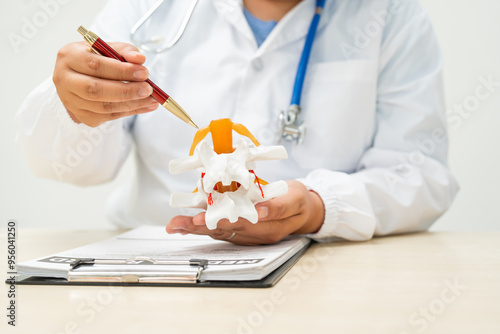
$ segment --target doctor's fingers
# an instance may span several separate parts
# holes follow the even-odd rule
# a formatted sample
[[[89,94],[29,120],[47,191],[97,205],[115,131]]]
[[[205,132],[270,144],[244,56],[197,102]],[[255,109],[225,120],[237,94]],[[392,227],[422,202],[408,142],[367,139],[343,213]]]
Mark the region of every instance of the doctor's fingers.
[[[208,235],[217,240],[226,240],[238,244],[251,245],[272,244],[281,240],[298,229],[303,223],[304,218],[303,215],[296,215],[282,220],[272,221],[258,222],[254,224],[245,219],[240,218],[237,222],[233,223],[226,219],[220,220],[217,225],[217,229],[210,230],[200,221],[204,220],[204,215],[201,214],[196,216],[191,221],[185,221],[175,227],[190,233]],[[226,239],[236,233],[230,240]]]
[[[144,66],[140,66],[145,62],[145,56],[139,53],[137,49],[132,45],[121,43],[111,43],[112,47],[128,61],[123,62],[90,52],[88,43],[82,42],[80,43],[72,43],[62,48],[58,53],[54,75],[58,75],[62,71],[69,69],[89,76],[121,81],[145,81],[149,76],[149,72]]]
[[[133,111],[125,112],[116,112],[108,114],[98,114],[94,112],[79,108],[81,109],[68,109],[75,118],[80,122],[90,127],[96,127],[106,122],[130,116],[151,112],[152,110],[146,108],[138,109]]]
[[[147,110],[152,111],[157,109],[159,105],[158,102],[151,97],[143,98],[145,99],[127,101],[123,102],[108,102],[92,101],[86,100],[78,96],[74,95],[71,101],[63,101],[66,107],[71,110],[80,109],[87,110],[94,113],[99,114],[110,114],[128,112],[133,112],[139,110]]]
[[[206,226],[199,226],[187,227],[183,232],[200,235],[207,235],[216,240],[227,241],[240,245],[262,245],[273,244],[279,242],[289,234],[284,229],[269,225],[264,228],[261,224],[258,229],[252,228],[245,229],[241,231],[239,230],[219,228],[210,231]],[[260,223],[258,223],[253,227],[257,227]]]
[[[147,82],[124,82],[104,79],[87,76],[76,72],[67,72],[64,82],[58,82],[54,79],[59,94],[60,90],[64,92],[69,91],[78,96],[86,100],[92,101],[109,102],[121,102],[144,99],[153,93],[153,89]]]
[[[244,245],[259,245],[263,244],[259,237],[249,236],[229,230],[218,228],[211,230],[204,225],[193,225],[193,217],[183,216],[175,216],[169,223],[166,228],[167,233],[171,234],[175,233],[186,234],[205,235],[217,240],[226,241],[237,244]]]
[[[251,240],[260,244],[272,244],[277,242],[289,235],[293,233],[303,225],[305,218],[302,213],[279,220],[263,221],[259,221],[255,224],[240,218],[236,223],[231,223],[226,220],[219,221],[218,226],[219,229],[235,232],[239,237],[244,237],[244,240]]]

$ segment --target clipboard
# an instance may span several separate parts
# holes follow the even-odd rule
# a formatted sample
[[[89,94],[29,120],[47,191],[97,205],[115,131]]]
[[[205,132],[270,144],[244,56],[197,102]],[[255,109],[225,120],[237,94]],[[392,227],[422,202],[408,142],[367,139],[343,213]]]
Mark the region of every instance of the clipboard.
[[[68,274],[69,279],[28,276],[17,276],[14,284],[21,285],[44,285],[67,286],[106,286],[169,287],[198,287],[221,288],[267,288],[275,286],[280,280],[293,266],[307,250],[310,244],[298,251],[280,266],[268,275],[260,280],[242,281],[211,281],[199,280],[204,269],[209,265],[206,259],[193,259],[182,261],[174,261],[177,263],[164,263],[167,265],[173,265],[186,266],[191,270],[170,272],[155,271],[154,274],[161,274],[165,281],[141,279],[149,277],[133,270],[128,270],[120,273],[120,275],[108,275],[108,277],[100,275],[89,275],[84,279],[85,270],[81,269],[89,265],[109,264],[109,260],[87,259],[75,261],[72,265]],[[115,260],[116,264],[123,264],[132,259],[122,260]],[[184,275],[189,272],[191,275]],[[5,283],[12,283],[10,280]],[[163,265],[160,261],[159,265]]]

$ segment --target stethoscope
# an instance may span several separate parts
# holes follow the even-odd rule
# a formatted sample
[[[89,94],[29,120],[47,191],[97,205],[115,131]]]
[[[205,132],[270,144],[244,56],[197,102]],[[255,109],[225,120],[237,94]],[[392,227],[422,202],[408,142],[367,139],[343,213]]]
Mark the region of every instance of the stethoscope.
[[[281,111],[278,120],[278,141],[282,139],[293,142],[301,143],[305,137],[306,131],[306,127],[304,123],[298,119],[301,111],[300,105],[304,81],[312,47],[319,22],[324,6],[326,0],[316,0],[316,9],[308,31],[298,67],[295,79],[291,101],[288,109]],[[137,32],[160,7],[166,0],[159,0],[153,6],[131,29],[131,41],[141,49],[147,52],[157,53],[161,53],[173,47],[183,35],[198,2],[198,0],[191,1],[185,16],[181,23],[178,31],[169,43],[155,48],[147,44],[160,45],[165,42],[162,36],[154,36],[146,41],[137,41]]]

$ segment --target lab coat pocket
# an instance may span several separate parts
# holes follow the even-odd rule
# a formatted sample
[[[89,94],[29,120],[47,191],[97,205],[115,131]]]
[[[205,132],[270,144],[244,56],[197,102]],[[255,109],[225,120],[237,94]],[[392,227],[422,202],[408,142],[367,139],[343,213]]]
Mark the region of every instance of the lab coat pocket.
[[[368,60],[351,60],[347,61],[325,62],[312,64],[308,70],[308,83],[311,85],[321,82],[334,82],[345,81],[368,82],[372,82],[376,80],[377,72],[376,62]]]
[[[304,87],[302,103],[302,117],[307,128],[307,133],[303,143],[299,145],[294,145],[291,155],[305,169],[325,168],[341,171],[354,171],[358,161],[363,153],[371,144],[374,131],[376,102],[377,66],[376,61],[360,60],[351,60],[343,62],[332,62],[311,64]]]

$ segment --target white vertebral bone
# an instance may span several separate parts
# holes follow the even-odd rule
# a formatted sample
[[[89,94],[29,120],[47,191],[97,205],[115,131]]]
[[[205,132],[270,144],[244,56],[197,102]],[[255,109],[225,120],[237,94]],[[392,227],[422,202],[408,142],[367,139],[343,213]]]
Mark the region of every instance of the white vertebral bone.
[[[258,217],[254,204],[285,194],[289,190],[285,181],[274,182],[267,185],[261,185],[264,196],[263,198],[258,184],[254,183],[255,175],[249,171],[255,168],[254,160],[270,160],[287,159],[287,153],[283,146],[257,147],[250,147],[242,138],[235,151],[229,154],[216,154],[207,142],[202,142],[197,148],[192,156],[170,161],[169,168],[171,173],[176,174],[196,169],[202,169],[205,174],[197,183],[198,191],[194,193],[180,194],[172,194],[170,201],[171,207],[188,208],[199,208],[206,209],[206,224],[209,229],[215,229],[220,219],[227,219],[234,224],[241,217],[253,223],[257,223]],[[220,181],[224,186],[228,186],[233,182],[238,182],[241,186],[234,192],[228,191],[221,193],[213,189]],[[211,196],[213,203],[208,205],[208,197]]]

